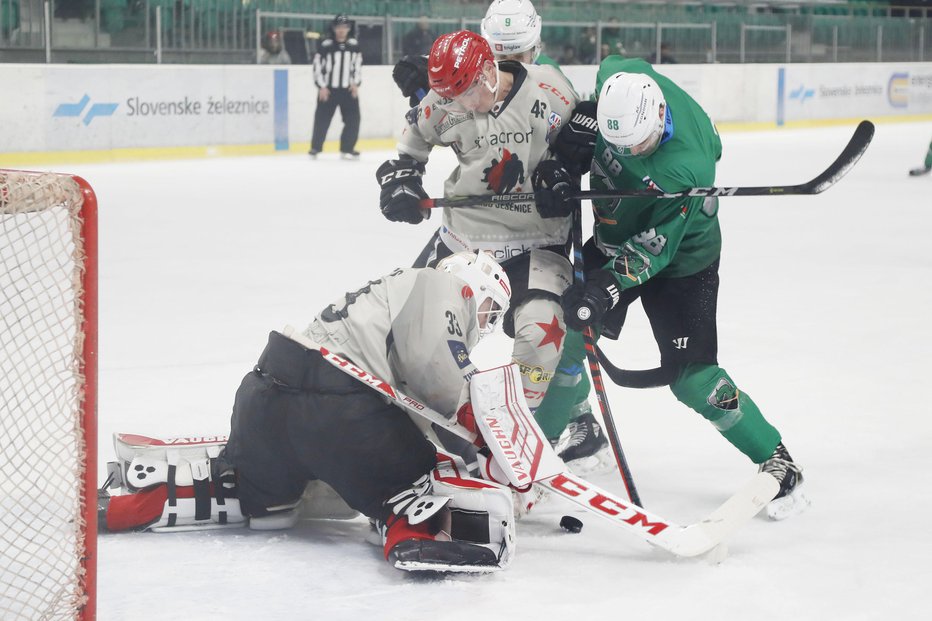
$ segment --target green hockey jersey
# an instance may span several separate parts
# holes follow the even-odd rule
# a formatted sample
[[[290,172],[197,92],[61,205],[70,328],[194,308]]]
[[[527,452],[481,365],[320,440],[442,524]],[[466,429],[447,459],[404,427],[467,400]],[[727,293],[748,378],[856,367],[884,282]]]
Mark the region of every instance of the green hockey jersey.
[[[717,213],[717,200],[699,197],[665,198],[632,198],[595,201],[595,240],[600,250],[612,259],[605,267],[615,271],[622,288],[634,287],[652,277],[680,277],[694,274],[713,263],[720,253],[721,238]],[[678,192],[694,187],[706,187],[714,184],[716,162],[720,159],[722,148],[720,137],[711,119],[695,100],[669,79],[658,73],[644,60],[609,56],[601,63],[597,76],[596,93],[600,92],[604,81],[618,72],[647,74],[658,83],[666,102],[665,130],[659,148],[650,156],[618,157],[599,134],[597,139],[590,177],[591,188],[596,190],[656,188],[668,192]]]

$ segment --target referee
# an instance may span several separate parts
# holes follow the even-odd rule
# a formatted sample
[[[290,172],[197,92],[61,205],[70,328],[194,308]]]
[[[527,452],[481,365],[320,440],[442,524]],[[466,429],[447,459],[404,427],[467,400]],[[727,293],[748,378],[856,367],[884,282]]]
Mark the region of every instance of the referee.
[[[344,159],[356,159],[359,155],[355,148],[359,133],[360,115],[358,88],[361,82],[361,71],[362,57],[357,39],[349,37],[352,27],[350,20],[341,13],[335,17],[331,25],[331,36],[322,41],[313,59],[314,79],[319,91],[309,155],[314,159],[320,153],[335,110],[339,106],[344,125],[340,140],[340,151]]]

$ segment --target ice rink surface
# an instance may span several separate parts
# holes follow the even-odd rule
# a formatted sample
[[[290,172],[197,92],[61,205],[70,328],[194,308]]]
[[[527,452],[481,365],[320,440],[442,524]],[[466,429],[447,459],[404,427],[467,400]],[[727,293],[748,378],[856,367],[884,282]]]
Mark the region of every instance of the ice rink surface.
[[[289,532],[212,531],[200,533],[103,535],[99,543],[99,618],[106,621],[352,619],[793,619],[931,619],[932,411],[928,398],[932,336],[932,177],[909,178],[906,171],[920,164],[932,134],[932,124],[881,124],[864,158],[837,186],[816,197],[723,198],[720,214],[724,238],[719,307],[720,362],[782,433],[792,456],[804,466],[811,510],[786,522],[752,521],[730,541],[730,556],[718,565],[700,560],[676,560],[556,498],[540,506],[518,524],[517,556],[509,570],[493,575],[425,580],[393,569],[381,559],[381,549],[366,542],[367,521],[305,521]],[[380,216],[374,170],[390,153],[383,151],[350,163],[325,154],[316,162],[299,155],[71,167],[95,186],[100,202],[100,480],[115,431],[168,436],[226,433],[234,391],[263,348],[269,331],[290,323],[300,327],[341,294],[414,259],[440,219],[416,226],[389,222]],[[610,386],[608,395],[644,505],[682,525],[702,518],[752,476],[756,469],[699,416],[678,403],[667,389],[633,391]],[[725,134],[718,185],[796,184],[813,177],[836,157],[853,131],[853,127]],[[619,341],[602,344],[615,363],[632,369],[657,365],[658,353],[639,307]],[[433,196],[454,164],[451,152],[435,152],[425,184]],[[487,366],[505,361],[511,345],[501,336],[475,357]],[[579,535],[564,534],[557,525],[563,514],[577,515],[586,525]],[[594,482],[622,493],[618,475],[606,473]]]

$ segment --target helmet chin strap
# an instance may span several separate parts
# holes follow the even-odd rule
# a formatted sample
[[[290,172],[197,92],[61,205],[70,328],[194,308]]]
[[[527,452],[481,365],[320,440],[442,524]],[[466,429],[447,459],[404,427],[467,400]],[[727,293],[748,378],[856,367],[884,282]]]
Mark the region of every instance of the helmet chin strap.
[[[497,62],[492,61],[495,68],[495,72],[496,78],[494,88],[488,84],[488,81],[486,80],[484,85],[486,87],[496,100],[495,103],[497,103],[497,99],[496,96],[499,90],[499,86],[501,82],[501,77]]]

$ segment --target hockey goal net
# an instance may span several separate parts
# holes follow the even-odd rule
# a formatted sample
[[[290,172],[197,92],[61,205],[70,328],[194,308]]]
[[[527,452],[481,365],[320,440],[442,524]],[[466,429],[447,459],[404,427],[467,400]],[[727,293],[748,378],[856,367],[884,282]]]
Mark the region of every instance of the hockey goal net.
[[[0,620],[94,619],[96,611],[96,356],[97,352],[96,289],[96,198],[85,180],[68,175],[0,170],[0,444]]]

